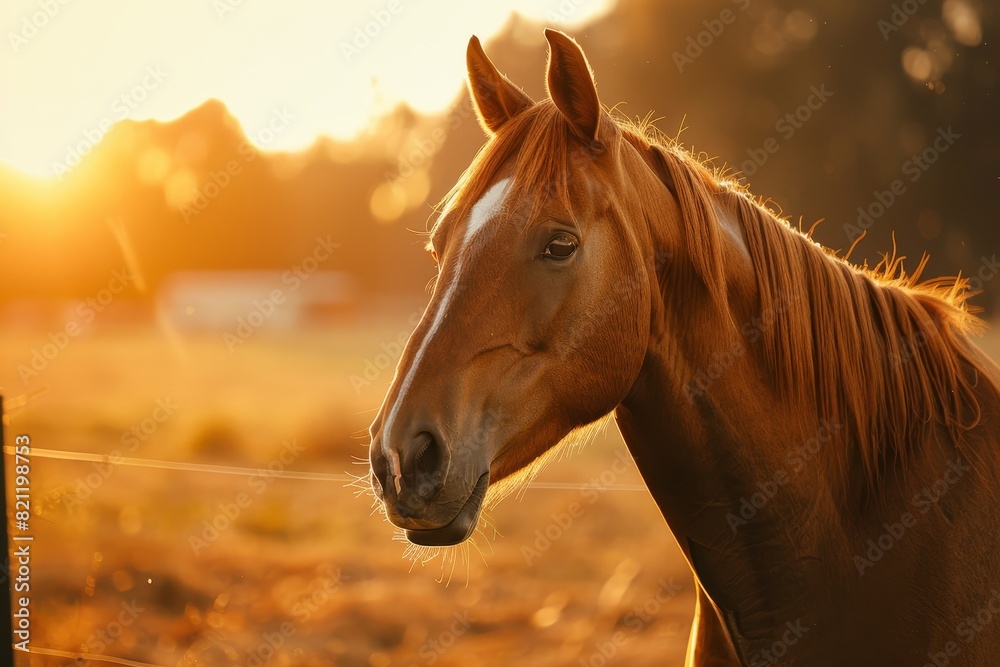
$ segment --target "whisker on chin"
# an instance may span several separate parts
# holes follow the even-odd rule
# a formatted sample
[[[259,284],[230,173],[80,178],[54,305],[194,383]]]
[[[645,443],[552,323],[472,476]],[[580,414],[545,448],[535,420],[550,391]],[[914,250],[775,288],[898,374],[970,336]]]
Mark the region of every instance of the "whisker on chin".
[[[492,519],[484,508],[476,529],[477,534],[481,532],[490,545],[491,553],[493,553],[492,542],[498,538],[502,538],[503,536],[497,528]],[[486,534],[486,527],[492,531],[492,537]]]
[[[392,539],[404,544],[402,559],[410,561],[409,573],[419,563],[422,568],[438,558],[440,562],[440,570],[436,581],[449,586],[460,560],[465,564],[467,587],[471,578],[471,554],[473,549],[478,553],[485,566],[489,566],[487,551],[490,557],[495,555],[494,542],[503,537],[490,515],[490,510],[513,492],[518,499],[522,499],[526,490],[548,463],[554,460],[562,460],[583,450],[605,431],[613,416],[609,414],[589,424],[575,429],[533,463],[505,480],[489,488],[477,526],[469,539],[457,545],[447,546],[428,546],[413,544],[406,538],[405,530],[396,527]],[[354,480],[346,485],[355,488],[355,496],[371,495],[372,499],[372,514],[379,512],[388,523],[388,518],[385,503],[375,495],[370,474],[349,474]],[[355,463],[363,465],[368,464],[368,458],[356,457]]]
[[[477,550],[485,566],[489,568],[489,564],[486,555],[476,540],[474,536],[469,539],[469,544]],[[492,547],[492,541],[484,533],[484,536],[490,548],[490,555],[496,555]],[[467,587],[468,585],[468,576],[467,578]]]
[[[402,554],[403,559],[410,559],[409,573],[418,563],[423,567],[436,559],[440,559],[440,569],[436,581],[450,587],[459,562],[465,563],[466,587],[471,582],[471,554],[473,548],[477,552],[485,565],[489,566],[487,554],[484,544],[488,547],[488,555],[496,555],[492,545],[495,537],[500,535],[489,517],[481,516],[480,521],[471,537],[460,544],[448,546],[427,546],[414,544],[408,541],[403,529],[396,529],[392,539],[404,543],[405,547]],[[490,529],[494,533],[492,539],[483,527]]]

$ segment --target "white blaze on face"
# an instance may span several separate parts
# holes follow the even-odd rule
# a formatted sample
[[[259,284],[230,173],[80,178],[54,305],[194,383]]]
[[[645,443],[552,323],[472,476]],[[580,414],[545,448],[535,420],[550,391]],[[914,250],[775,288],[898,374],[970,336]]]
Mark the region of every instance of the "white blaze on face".
[[[507,178],[495,183],[472,208],[471,213],[463,240],[463,248],[467,247],[472,239],[502,207],[510,190],[511,179]]]
[[[423,339],[401,384],[400,389],[396,396],[394,404],[385,421],[383,432],[387,436],[390,432],[403,398],[407,395],[414,375],[423,357],[430,340],[434,337],[449,308],[457,287],[463,280],[463,263],[465,252],[470,246],[473,240],[501,210],[510,191],[511,179],[505,178],[492,185],[481,198],[473,205],[461,245],[456,251],[456,264],[451,283],[447,287],[439,303],[432,322]],[[383,440],[388,450],[388,439]],[[387,453],[390,458],[395,452]]]

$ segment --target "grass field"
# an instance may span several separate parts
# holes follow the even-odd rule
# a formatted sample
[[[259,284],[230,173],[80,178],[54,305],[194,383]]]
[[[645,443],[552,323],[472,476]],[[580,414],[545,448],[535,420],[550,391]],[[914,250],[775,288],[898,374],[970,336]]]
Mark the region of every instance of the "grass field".
[[[424,564],[411,561],[395,532],[338,474],[366,470],[356,460],[367,456],[365,430],[392,377],[394,342],[405,338],[415,303],[378,317],[364,313],[350,326],[273,335],[260,331],[231,353],[219,334],[178,335],[159,328],[119,328],[73,338],[26,387],[16,369],[47,341],[46,333],[6,333],[0,346],[0,378],[10,413],[9,445],[14,434],[29,434],[34,448],[240,468],[250,472],[174,469],[33,457],[30,476],[32,492],[31,645],[65,654],[25,656],[20,665],[79,665],[95,653],[153,665],[468,665],[679,665],[694,609],[693,586],[679,552],[647,492],[617,488],[642,484],[630,461],[624,475],[616,462],[626,452],[614,426],[581,454],[547,468],[539,482],[578,482],[578,488],[529,488],[521,499],[508,499],[490,514],[488,534],[477,536],[476,546],[457,549]],[[328,479],[291,479],[267,473],[268,469],[326,474]],[[1000,338],[990,334],[983,345],[1000,357]]]

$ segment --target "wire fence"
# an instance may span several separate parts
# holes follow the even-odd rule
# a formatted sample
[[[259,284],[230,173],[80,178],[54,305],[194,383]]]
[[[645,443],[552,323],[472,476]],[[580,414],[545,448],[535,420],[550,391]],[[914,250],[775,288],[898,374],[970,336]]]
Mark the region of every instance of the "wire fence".
[[[31,458],[101,464],[105,465],[168,470],[181,473],[251,477],[262,475],[262,469],[253,467],[119,456],[33,447],[30,451]],[[17,653],[69,659],[80,665],[89,662],[123,665],[130,667],[162,667],[166,666],[108,655],[59,649],[28,644],[27,651],[17,650],[13,654]],[[345,491],[352,492],[351,484],[357,482],[357,477],[346,473],[333,473],[283,469],[279,470],[268,470],[264,473],[270,478],[314,482],[339,483]],[[587,483],[571,481],[565,482],[535,480],[526,485],[525,490],[546,490],[561,491],[582,490],[588,487]],[[602,485],[602,491],[623,492],[647,492],[646,486],[639,484],[610,483]],[[8,465],[17,452],[16,446],[3,444],[4,458]],[[13,516],[8,516],[8,533],[13,520]],[[8,489],[5,480],[4,495],[6,499]],[[8,582],[13,580],[8,571]],[[12,558],[10,565],[15,566]]]
[[[162,469],[200,473],[244,476],[251,477],[261,475],[261,469],[242,466],[236,466],[113,456],[109,455],[38,448],[31,448],[32,457],[41,458]],[[356,477],[343,473],[326,473],[292,470],[267,470],[265,474],[269,477],[284,479],[329,482],[337,482],[348,484],[356,481]],[[553,482],[531,481],[526,488],[532,490],[581,490],[587,488],[588,484],[580,482]],[[614,483],[601,486],[602,490],[615,491],[644,492],[648,490],[644,485]],[[3,450],[6,455],[14,455],[14,446],[4,446]]]

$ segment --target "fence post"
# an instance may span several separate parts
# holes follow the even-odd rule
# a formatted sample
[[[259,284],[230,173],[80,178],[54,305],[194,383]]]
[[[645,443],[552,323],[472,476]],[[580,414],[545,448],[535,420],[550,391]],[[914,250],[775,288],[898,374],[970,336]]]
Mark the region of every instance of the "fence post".
[[[6,467],[7,455],[4,449],[6,442],[6,416],[3,409],[3,396],[0,394],[0,515],[3,519],[3,529],[0,533],[0,544],[4,567],[3,578],[3,584],[0,588],[0,635],[3,639],[0,645],[0,663],[15,665],[12,616],[12,580],[10,566],[10,550],[8,533],[10,523],[7,512],[7,506]]]

